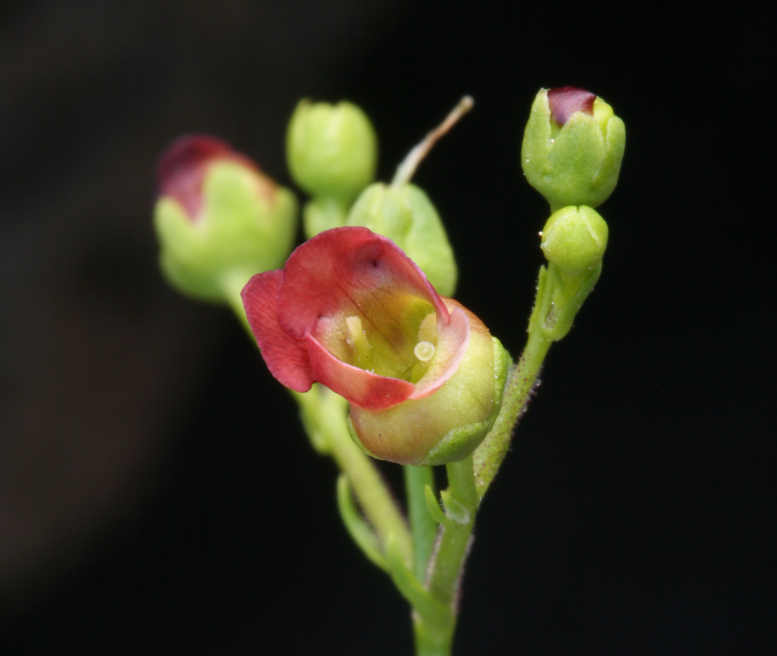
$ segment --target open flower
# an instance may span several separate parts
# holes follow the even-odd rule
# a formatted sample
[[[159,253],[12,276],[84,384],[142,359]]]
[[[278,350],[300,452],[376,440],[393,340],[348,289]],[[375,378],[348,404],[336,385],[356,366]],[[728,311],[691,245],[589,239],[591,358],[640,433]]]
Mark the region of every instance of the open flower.
[[[351,404],[351,422],[362,447],[376,457],[406,464],[436,464],[465,457],[476,447],[492,424],[501,399],[500,373],[503,350],[478,318],[455,301],[439,296],[418,267],[391,241],[362,227],[344,227],[325,231],[293,251],[283,269],[255,275],[241,292],[248,320],[270,372],[285,386],[304,393],[317,381],[346,398]]]

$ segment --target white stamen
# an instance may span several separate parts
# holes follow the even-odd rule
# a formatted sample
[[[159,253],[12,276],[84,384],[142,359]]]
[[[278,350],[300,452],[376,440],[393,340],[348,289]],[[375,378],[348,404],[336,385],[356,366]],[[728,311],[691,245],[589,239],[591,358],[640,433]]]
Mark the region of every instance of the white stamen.
[[[361,320],[359,316],[349,316],[344,319],[349,333],[347,337],[349,345],[353,348],[367,350],[371,347],[363,329]]]

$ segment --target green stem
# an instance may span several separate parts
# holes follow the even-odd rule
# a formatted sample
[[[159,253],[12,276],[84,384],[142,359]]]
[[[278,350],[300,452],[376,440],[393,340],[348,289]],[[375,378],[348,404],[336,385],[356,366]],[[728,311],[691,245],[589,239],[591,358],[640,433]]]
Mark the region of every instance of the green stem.
[[[542,331],[539,321],[530,321],[528,341],[520,360],[508,375],[501,411],[490,434],[472,456],[460,462],[447,464],[450,497],[468,513],[463,521],[451,522],[443,528],[430,569],[427,591],[444,606],[445,612],[422,615],[417,612],[412,615],[417,656],[450,656],[456,622],[457,607],[463,567],[470,545],[475,516],[481,499],[507,452],[513,427],[524,409],[552,340]],[[458,507],[455,516],[462,516]],[[443,493],[444,503],[447,496]]]
[[[404,469],[406,494],[413,546],[413,572],[416,579],[423,583],[426,577],[426,568],[433,549],[437,531],[437,525],[430,514],[427,508],[425,493],[425,486],[429,486],[434,493],[435,489],[434,474],[432,467],[405,465]]]
[[[479,500],[473,470],[473,461],[471,456],[464,460],[446,465],[449,484],[448,493],[455,503],[466,511],[466,517],[443,528],[433,558],[427,586],[428,592],[441,604],[439,612],[426,614],[414,613],[413,620],[417,654],[427,656],[449,656],[456,624],[457,600],[464,561],[467,556]]]
[[[500,412],[489,434],[473,454],[475,477],[478,496],[482,499],[500,467],[508,451],[512,433],[517,422],[525,410],[546,355],[554,339],[548,333],[544,326],[547,317],[552,308],[553,290],[543,267],[540,276],[538,294],[528,327],[528,340],[520,359],[508,374]]]
[[[348,403],[328,389],[316,385],[307,393],[291,392],[307,417],[315,423],[315,428],[319,431],[328,452],[341,470],[347,475],[355,495],[364,514],[379,536],[381,544],[385,545],[390,535],[394,535],[406,564],[412,563],[412,539],[404,517],[379,472],[371,460],[350,437],[345,410]]]
[[[446,604],[452,604],[456,596],[460,579],[461,570],[467,551],[479,500],[475,485],[472,456],[464,460],[446,465],[448,476],[450,493],[469,513],[468,521],[444,529],[434,558],[434,565],[430,577],[428,589],[435,598]]]
[[[429,625],[423,621],[418,613],[413,612],[413,625],[416,656],[450,656],[452,647],[453,629],[456,624],[452,624],[450,630],[431,630]]]

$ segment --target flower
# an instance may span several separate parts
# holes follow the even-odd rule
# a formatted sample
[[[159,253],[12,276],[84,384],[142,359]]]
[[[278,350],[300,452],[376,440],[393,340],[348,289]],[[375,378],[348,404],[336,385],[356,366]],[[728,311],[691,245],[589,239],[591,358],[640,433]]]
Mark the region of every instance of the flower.
[[[376,457],[404,464],[438,464],[466,457],[478,445],[492,424],[501,401],[503,350],[482,322],[456,301],[439,296],[418,267],[393,242],[362,227],[344,227],[327,230],[294,250],[283,269],[255,275],[241,292],[248,321],[271,374],[284,385],[299,392],[308,391],[316,380],[350,401],[350,417],[356,437],[367,452]]]
[[[171,284],[190,296],[222,303],[236,284],[241,288],[253,273],[275,268],[283,262],[291,250],[296,229],[297,204],[293,194],[263,174],[249,158],[232,150],[226,142],[204,135],[187,135],[174,142],[160,158],[157,168],[159,195],[154,212],[154,220],[161,247],[160,261],[162,269]]]
[[[613,108],[591,92],[568,86],[539,92],[534,101],[524,135],[521,154],[522,166],[528,182],[544,196],[554,212],[562,207],[585,205],[595,208],[607,199],[616,186],[625,147],[625,127],[623,121],[613,114]]]

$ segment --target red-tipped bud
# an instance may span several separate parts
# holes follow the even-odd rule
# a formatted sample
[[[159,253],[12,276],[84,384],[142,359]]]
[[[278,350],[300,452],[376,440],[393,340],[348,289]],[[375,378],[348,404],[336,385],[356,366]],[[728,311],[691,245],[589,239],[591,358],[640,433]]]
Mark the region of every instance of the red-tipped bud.
[[[291,193],[263,174],[250,158],[232,150],[224,141],[206,135],[188,135],[176,140],[158,161],[157,182],[160,195],[155,208],[155,224],[161,247],[161,266],[171,284],[190,295],[213,301],[224,301],[227,288],[240,287],[255,273],[278,267],[290,252],[296,227],[296,201]]]
[[[522,144],[522,166],[528,182],[547,199],[553,211],[569,206],[585,205],[595,207],[604,202],[616,186],[625,145],[625,127],[622,120],[613,114],[612,108],[600,98],[585,90],[574,87],[561,87],[547,91],[542,89],[534,101]]]
[[[552,119],[560,126],[563,126],[574,112],[583,112],[591,116],[594,114],[593,107],[596,95],[588,91],[571,86],[566,86],[548,90],[547,94]]]
[[[161,157],[157,164],[156,178],[160,196],[170,196],[181,204],[193,222],[199,218],[203,204],[202,192],[203,180],[210,165],[217,162],[230,161],[238,163],[259,174],[259,181],[263,179],[257,166],[247,157],[232,150],[228,143],[217,138],[205,135],[184,135],[176,140]],[[262,185],[268,195],[274,191],[275,185],[270,180],[265,178],[266,184]]]

